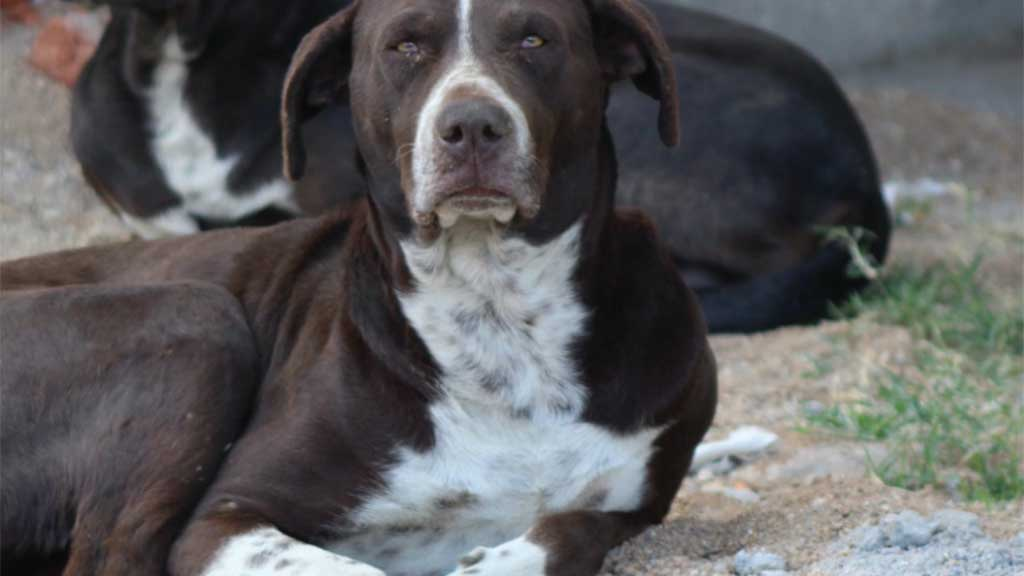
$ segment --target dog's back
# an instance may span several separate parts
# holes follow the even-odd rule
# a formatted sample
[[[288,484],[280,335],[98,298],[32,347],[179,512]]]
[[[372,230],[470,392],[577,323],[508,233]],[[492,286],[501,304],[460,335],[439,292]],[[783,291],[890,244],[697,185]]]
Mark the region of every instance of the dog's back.
[[[0,341],[0,393],[2,397],[2,453],[0,515],[5,573],[28,574],[66,562],[64,574],[161,574],[167,550],[216,472],[220,456],[195,446],[224,446],[233,441],[247,417],[255,384],[254,345],[238,303],[223,290],[208,284],[165,283],[157,285],[114,287],[100,285],[27,291],[0,297],[5,334]],[[128,557],[103,552],[129,549],[132,541],[149,552],[143,557]],[[65,559],[72,540],[75,546]]]
[[[839,302],[867,282],[848,276],[849,256],[845,249],[825,244],[822,230],[834,228],[864,228],[868,251],[879,264],[885,260],[891,231],[888,210],[883,200],[876,162],[865,129],[833,76],[804,50],[770,33],[709,14],[652,2],[674,52],[683,114],[682,140],[679,149],[662,150],[650,136],[630,129],[642,115],[635,111],[649,105],[634,93],[623,91],[612,98],[609,120],[617,139],[621,167],[619,203],[645,208],[669,243],[689,285],[698,292],[711,331],[753,331],[818,320],[828,312],[830,302]]]

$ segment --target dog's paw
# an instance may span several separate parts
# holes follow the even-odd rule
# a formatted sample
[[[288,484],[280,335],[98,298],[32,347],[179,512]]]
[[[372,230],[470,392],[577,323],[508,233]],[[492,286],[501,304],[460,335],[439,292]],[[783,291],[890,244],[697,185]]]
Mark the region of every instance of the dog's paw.
[[[385,572],[368,565],[295,540],[272,528],[266,528],[235,537],[222,549],[211,566],[203,572],[203,576],[236,576],[243,574],[250,576],[386,576]]]
[[[544,568],[547,554],[543,548],[521,537],[494,548],[477,548],[462,558],[459,562],[459,567],[449,576],[544,576]]]

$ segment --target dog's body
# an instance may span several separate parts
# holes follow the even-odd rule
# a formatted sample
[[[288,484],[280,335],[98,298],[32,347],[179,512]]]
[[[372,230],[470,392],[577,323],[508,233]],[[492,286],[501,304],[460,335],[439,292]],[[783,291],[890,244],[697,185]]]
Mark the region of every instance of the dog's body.
[[[616,135],[622,176],[616,202],[648,212],[661,230],[686,281],[698,292],[711,331],[751,331],[816,320],[864,283],[847,275],[849,258],[843,249],[823,245],[822,228],[864,228],[873,238],[869,251],[878,262],[885,258],[890,227],[870,146],[858,119],[829,73],[803,51],[765,32],[704,13],[665,4],[650,3],[668,35],[685,110],[686,135],[678,149],[664,151],[650,134],[637,128],[651,109],[642,96],[625,91],[614,94],[609,110],[609,124]],[[203,29],[209,44],[166,33],[147,36],[134,31],[148,21],[131,9],[116,9],[99,51],[76,86],[73,141],[88,178],[144,234],[189,233],[211,225],[264,222],[297,214],[317,214],[332,206],[350,204],[363,195],[348,115],[331,108],[308,122],[305,137],[311,154],[309,176],[296,186],[280,177],[275,110],[284,67],[302,31],[312,27],[329,7],[347,5],[345,0],[302,3],[261,0],[259,9],[237,8],[221,13],[217,2],[204,7],[212,24]],[[205,46],[193,59],[182,55],[181,43]],[[105,96],[115,86],[118,98]]]
[[[307,219],[270,227],[81,250],[3,264],[3,268],[3,516],[5,570],[28,570],[25,558],[68,551],[66,575],[163,574],[218,576],[277,574],[353,576],[456,574],[555,576],[595,574],[609,549],[665,516],[715,409],[715,370],[700,311],[649,221],[633,212],[613,212],[615,159],[604,116],[608,84],[626,78],[660,101],[660,130],[667,144],[676,141],[678,113],[668,50],[649,15],[633,1],[504,3],[497,0],[408,0],[397,14],[382,2],[360,2],[321,25],[304,42],[293,63],[284,100],[286,168],[297,177],[305,166],[300,125],[327,101],[349,93],[370,193],[350,214]]]

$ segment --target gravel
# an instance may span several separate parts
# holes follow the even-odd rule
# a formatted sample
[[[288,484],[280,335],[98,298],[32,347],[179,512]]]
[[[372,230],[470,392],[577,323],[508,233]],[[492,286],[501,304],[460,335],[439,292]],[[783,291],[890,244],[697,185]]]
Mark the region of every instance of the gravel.
[[[835,576],[875,576],[879,574],[898,574],[902,576],[1017,576],[1024,572],[1024,532],[1005,542],[994,541],[983,533],[977,515],[957,510],[942,510],[926,518],[910,510],[888,515],[877,524],[864,526],[843,537],[833,544],[827,558],[808,568],[808,573]]]

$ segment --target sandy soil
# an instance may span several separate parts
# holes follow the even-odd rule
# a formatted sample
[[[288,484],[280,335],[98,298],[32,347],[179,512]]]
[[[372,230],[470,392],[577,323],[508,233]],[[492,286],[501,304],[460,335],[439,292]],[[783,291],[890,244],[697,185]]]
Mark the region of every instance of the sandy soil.
[[[720,437],[739,426],[755,424],[779,434],[781,443],[764,456],[724,477],[705,473],[686,482],[665,525],[651,530],[615,552],[606,565],[606,575],[729,574],[734,556],[740,549],[764,548],[784,557],[792,573],[812,573],[811,565],[829,553],[829,544],[865,522],[875,522],[887,513],[908,509],[929,513],[949,506],[973,511],[982,518],[982,527],[995,539],[1006,539],[1023,530],[1021,502],[989,508],[961,503],[951,494],[935,490],[911,492],[885,487],[865,473],[864,446],[838,443],[797,431],[807,402],[829,403],[866,392],[868,365],[907,362],[912,340],[904,331],[862,320],[790,329],[748,337],[715,337],[712,342],[720,364],[721,404],[711,438]],[[890,262],[916,262],[967,258],[981,250],[986,253],[985,279],[1006,301],[1024,295],[1024,226],[1022,125],[1016,120],[959,108],[895,86],[861,87],[852,96],[871,133],[886,180],[930,178],[962,184],[961,192],[939,200],[927,214],[897,231]],[[90,192],[80,177],[67,142],[69,96],[66,89],[38,75],[23,63],[33,31],[3,23],[0,51],[2,98],[0,109],[0,257],[7,259],[51,250],[125,239],[128,232]],[[852,351],[834,372],[819,378],[808,378],[814,357],[828,353],[840,337]],[[727,487],[755,494],[756,501],[745,502],[721,493]]]

